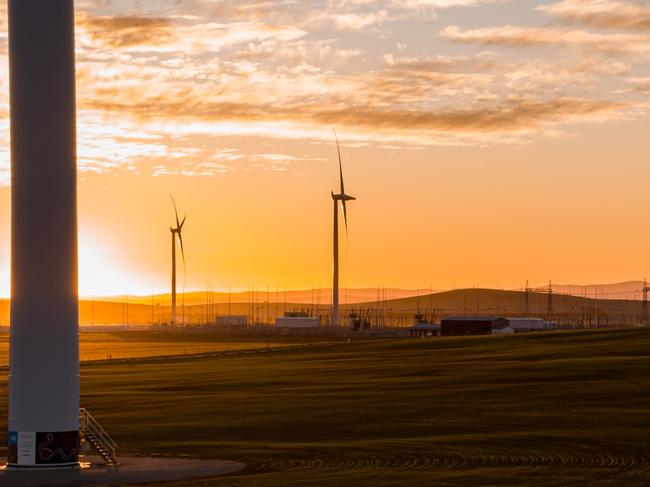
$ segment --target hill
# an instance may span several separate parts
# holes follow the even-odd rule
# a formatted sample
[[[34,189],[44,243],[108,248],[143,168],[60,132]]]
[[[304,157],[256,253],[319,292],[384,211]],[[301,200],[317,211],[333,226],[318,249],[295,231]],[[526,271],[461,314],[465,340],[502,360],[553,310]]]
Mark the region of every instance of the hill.
[[[212,292],[202,291],[179,293],[177,298],[179,302],[184,299],[186,305],[204,304],[209,301],[216,304],[262,302],[281,303],[285,302],[304,305],[331,304],[331,288],[318,288],[307,290],[285,290],[272,288],[268,290],[264,287],[254,291],[236,292]],[[389,299],[394,299],[415,296],[423,291],[393,288],[380,289],[376,288],[346,288],[341,290],[341,300],[350,303],[361,303],[375,300],[383,294]],[[127,295],[125,296],[117,296],[97,297],[97,301],[120,303],[126,299],[129,303],[151,305],[152,296],[139,296]],[[153,296],[154,302],[170,304],[171,294],[158,294]]]
[[[524,316],[526,294],[520,291],[481,289],[463,289],[423,295],[376,301],[376,295],[373,300],[367,302],[342,304],[343,317],[352,312],[360,313],[369,318],[373,324],[384,324],[388,326],[410,326],[418,310],[437,320],[449,315],[477,315]],[[273,323],[276,317],[283,315],[285,311],[304,310],[323,317],[325,323],[330,317],[330,304],[324,302],[311,304],[298,301],[275,301],[274,295],[269,295],[270,301],[266,302],[266,293],[254,297],[260,301],[248,302],[207,302],[208,296],[204,293],[193,293],[185,298],[185,306],[181,295],[178,300],[178,321],[196,324],[214,320],[215,316],[231,314],[248,316],[250,322]],[[552,298],[552,318],[566,325],[584,322],[588,325],[631,325],[640,322],[642,302],[623,299],[597,299],[568,295],[554,294]],[[152,303],[152,297],[141,297],[134,302],[129,298],[113,301],[80,301],[80,318],[83,325],[111,325],[118,324],[141,325],[170,322],[171,311],[169,302],[154,295]],[[528,316],[547,318],[548,295],[544,292],[529,292],[528,297]],[[9,302],[3,299],[0,303],[0,324],[9,324]]]
[[[528,312],[526,313],[526,293],[519,291],[484,289],[464,289],[431,294],[424,296],[404,298],[382,302],[372,302],[348,307],[380,320],[386,315],[385,322],[403,323],[405,317],[409,319],[418,311],[437,321],[447,316],[482,315],[513,317],[532,317],[547,318],[548,303],[549,297],[547,293],[535,292],[528,292]],[[589,325],[631,325],[639,322],[642,304],[640,301],[603,299],[593,299],[567,295],[553,294],[552,299],[552,310],[550,318],[566,325],[582,323]]]
[[[565,284],[561,285],[553,284],[553,291],[559,294],[564,294],[594,298],[617,299],[638,300],[642,298],[643,281],[628,281],[624,282],[611,284],[593,284],[585,285]],[[547,288],[538,288],[538,292],[545,292]]]

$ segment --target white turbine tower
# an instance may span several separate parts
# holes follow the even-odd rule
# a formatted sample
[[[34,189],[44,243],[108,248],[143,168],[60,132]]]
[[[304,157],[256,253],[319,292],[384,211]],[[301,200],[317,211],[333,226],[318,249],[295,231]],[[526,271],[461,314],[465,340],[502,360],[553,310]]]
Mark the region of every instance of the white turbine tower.
[[[339,201],[343,209],[344,222],[346,233],[346,239],[348,230],[346,202],[357,199],[345,193],[341,156],[338,138],[335,131],[335,136],[337,147],[340,176],[340,194],[335,194],[332,190],[331,195],[333,202],[334,215],[333,224],[333,278],[332,301],[332,326],[339,326],[339,246],[338,229],[339,225],[338,221]]]
[[[77,252],[77,189],[74,0],[45,1],[35,0],[10,0],[7,4],[11,122],[12,235],[11,242],[11,317],[8,398],[8,469],[77,468],[79,451],[79,378]],[[20,484],[22,479],[7,478],[5,482]]]
[[[170,227],[170,229],[172,240],[172,278],[171,282],[172,304],[172,311],[171,324],[174,325],[177,321],[177,307],[176,300],[177,302],[176,281],[176,239],[178,238],[180,245],[183,263],[183,267],[185,272],[185,260],[182,236],[182,229],[187,217],[186,214],[181,222],[179,219],[178,213],[174,198],[170,194],[174,208],[176,223],[176,228]]]

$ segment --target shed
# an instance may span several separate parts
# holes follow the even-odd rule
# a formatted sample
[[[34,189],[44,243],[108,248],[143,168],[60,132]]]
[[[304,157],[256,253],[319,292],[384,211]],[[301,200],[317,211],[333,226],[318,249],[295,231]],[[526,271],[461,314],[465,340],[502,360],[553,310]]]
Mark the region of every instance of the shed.
[[[431,323],[418,322],[411,327],[409,329],[410,336],[415,337],[436,336],[440,336],[441,332],[441,324]]]
[[[545,320],[533,318],[509,318],[508,321],[509,327],[513,329],[514,333],[522,333],[527,332],[542,331],[548,328],[548,325]]]
[[[446,336],[488,335],[492,334],[493,330],[505,328],[508,326],[508,322],[505,318],[495,317],[466,316],[468,317],[452,317],[446,318],[441,321],[441,335]]]

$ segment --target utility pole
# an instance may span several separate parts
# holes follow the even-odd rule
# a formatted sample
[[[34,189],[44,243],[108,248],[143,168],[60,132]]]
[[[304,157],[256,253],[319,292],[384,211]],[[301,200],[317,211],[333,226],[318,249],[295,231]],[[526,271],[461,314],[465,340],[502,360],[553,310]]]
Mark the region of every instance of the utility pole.
[[[648,324],[648,292],[650,292],[650,288],[647,283],[647,279],[644,279],[644,283],[642,291],[643,295],[642,307],[641,318],[641,324],[646,325]]]
[[[588,314],[587,307],[587,287],[585,284],[584,291],[584,301],[583,320],[583,328],[586,327],[587,323],[587,312]]]
[[[598,291],[598,287],[596,284],[595,289],[595,304],[594,319],[596,327],[599,327],[599,310]]]
[[[529,297],[530,291],[529,286],[529,282],[527,279],[526,282],[524,297],[524,317],[528,318],[530,316]]]
[[[383,327],[387,326],[387,317],[386,313],[387,297],[387,292],[385,287],[384,285],[383,294]]]
[[[549,282],[547,298],[547,314],[546,318],[548,322],[551,320],[553,316],[553,296],[552,283],[550,280]]]

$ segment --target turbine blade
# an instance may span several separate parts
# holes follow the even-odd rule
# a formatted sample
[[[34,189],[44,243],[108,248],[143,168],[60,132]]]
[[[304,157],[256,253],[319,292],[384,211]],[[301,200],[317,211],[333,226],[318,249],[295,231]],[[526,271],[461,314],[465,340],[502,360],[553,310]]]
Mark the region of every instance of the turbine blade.
[[[185,259],[183,241],[181,232],[178,232],[178,235],[180,246],[182,257],[183,265],[183,269],[185,275],[185,267],[186,267],[185,263]]]
[[[342,161],[339,142],[336,131],[335,129],[334,131],[337,147],[338,157],[340,173],[340,194],[344,195],[345,194],[344,185],[344,181],[342,167]],[[345,209],[345,204],[344,207]]]
[[[348,229],[347,210],[346,202],[345,198],[342,202],[344,220],[345,234],[346,251],[345,256],[346,262],[349,257],[349,233]]]
[[[183,226],[186,220],[187,216],[188,215],[185,215],[178,228],[180,229],[178,230],[182,229]]]
[[[170,192],[170,197],[173,203],[177,227],[178,229],[180,225],[179,220],[178,213],[175,201],[173,196]]]

